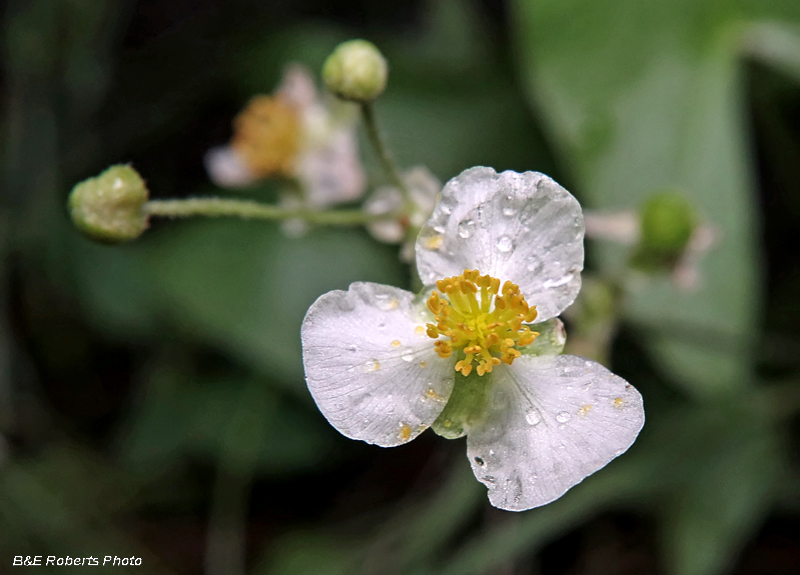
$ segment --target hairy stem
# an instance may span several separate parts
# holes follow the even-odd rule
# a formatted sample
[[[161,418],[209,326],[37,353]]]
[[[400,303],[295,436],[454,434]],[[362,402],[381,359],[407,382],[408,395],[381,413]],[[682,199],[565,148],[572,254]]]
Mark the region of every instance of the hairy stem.
[[[230,216],[248,219],[275,220],[300,219],[310,223],[333,225],[359,225],[372,222],[381,218],[356,210],[319,212],[306,209],[286,209],[249,200],[214,198],[190,198],[177,200],[150,200],[143,207],[144,213],[153,216],[176,218],[196,216],[219,217]]]

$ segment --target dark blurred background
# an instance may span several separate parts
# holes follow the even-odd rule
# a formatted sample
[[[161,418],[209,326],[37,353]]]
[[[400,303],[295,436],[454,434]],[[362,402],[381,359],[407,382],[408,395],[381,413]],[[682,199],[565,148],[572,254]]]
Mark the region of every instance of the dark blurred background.
[[[12,572],[14,556],[142,556],[141,574],[582,574],[800,574],[800,419],[800,190],[800,4],[794,0],[540,0],[323,1],[319,0],[6,0],[2,6],[0,105],[0,573]],[[223,220],[159,222],[133,244],[114,247],[95,245],[75,233],[64,207],[71,186],[115,163],[130,162],[143,174],[154,198],[232,194],[211,185],[203,168],[203,153],[231,136],[231,120],[253,94],[272,92],[286,63],[301,62],[317,73],[334,45],[355,36],[376,42],[390,62],[390,84],[375,109],[400,165],[426,164],[443,182],[472,165],[546,172],[571,190],[589,210],[634,210],[652,193],[668,187],[685,195],[720,239],[700,263],[698,287],[680,291],[663,274],[642,279],[626,298],[610,354],[612,367],[643,392],[648,422],[632,450],[549,506],[518,514],[492,509],[466,463],[464,440],[447,441],[429,432],[407,446],[386,450],[345,439],[325,422],[304,386],[298,327],[307,307],[321,294],[359,280],[411,286],[411,271],[397,259],[397,247],[380,244],[361,229],[316,229],[302,238],[286,238],[275,224]],[[621,247],[590,243],[587,277],[601,280],[620,274]],[[276,188],[268,182],[250,193],[271,202]],[[379,178],[370,150],[362,146],[368,170]]]

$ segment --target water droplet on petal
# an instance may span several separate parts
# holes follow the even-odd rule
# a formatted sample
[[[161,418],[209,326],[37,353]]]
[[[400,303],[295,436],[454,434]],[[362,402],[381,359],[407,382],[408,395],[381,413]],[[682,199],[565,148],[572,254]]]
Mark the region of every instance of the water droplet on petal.
[[[568,422],[571,418],[571,414],[570,413],[566,411],[561,411],[563,412],[559,412],[556,416],[556,421],[559,423],[564,423]]]
[[[420,240],[424,248],[433,251],[439,250],[444,244],[444,236],[440,235],[434,235]]]
[[[551,279],[546,281],[542,284],[544,288],[550,288],[559,287],[565,285],[571,281],[574,277],[575,273],[569,273],[558,279]]]
[[[413,361],[414,357],[413,351],[409,349],[405,351],[401,357],[404,361],[409,362]]]
[[[388,295],[378,295],[375,300],[376,306],[380,309],[386,311],[397,309],[399,305],[399,300],[395,298]]]
[[[474,232],[476,224],[472,219],[468,219],[459,223],[458,228],[458,234],[460,238],[466,239],[472,236]]]
[[[358,347],[355,345],[348,345],[346,349],[350,352],[354,352],[358,351]]]
[[[376,360],[369,360],[363,363],[361,367],[361,371],[365,373],[377,372],[380,368],[380,363]]]
[[[537,410],[531,409],[525,412],[525,418],[528,424],[533,425],[537,425],[541,421],[541,417]]]
[[[512,217],[517,213],[517,209],[515,205],[515,199],[513,195],[507,195],[501,200],[502,208],[502,214],[507,217]]]
[[[508,252],[512,250],[514,246],[513,240],[507,235],[504,235],[499,237],[496,243],[497,249],[502,252]]]
[[[391,342],[391,346],[394,347],[400,347],[401,343],[399,340],[394,340]]]
[[[536,273],[537,274],[541,272],[543,268],[543,262],[534,257],[528,260],[526,267],[527,271]]]

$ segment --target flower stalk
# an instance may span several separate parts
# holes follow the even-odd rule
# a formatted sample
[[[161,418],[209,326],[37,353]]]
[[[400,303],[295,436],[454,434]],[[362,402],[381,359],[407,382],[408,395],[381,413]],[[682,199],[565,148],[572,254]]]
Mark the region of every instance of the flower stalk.
[[[361,104],[361,111],[369,141],[377,154],[383,170],[394,186],[401,191],[405,204],[408,210],[412,205],[412,201],[409,189],[401,177],[400,172],[380,132],[371,102],[365,102]]]
[[[196,216],[217,217],[230,216],[248,219],[274,220],[300,219],[310,223],[333,225],[362,225],[387,217],[368,214],[360,210],[347,210],[320,212],[306,209],[288,209],[249,200],[214,198],[190,198],[171,200],[150,200],[142,208],[143,212],[149,216],[180,218]]]

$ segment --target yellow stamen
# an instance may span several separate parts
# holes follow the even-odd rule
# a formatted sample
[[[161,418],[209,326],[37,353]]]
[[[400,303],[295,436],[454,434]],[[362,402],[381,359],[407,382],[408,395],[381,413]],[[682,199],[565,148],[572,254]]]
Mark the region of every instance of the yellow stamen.
[[[234,120],[234,133],[230,144],[244,159],[250,169],[259,177],[290,176],[294,173],[294,162],[297,155],[300,142],[300,121],[296,108],[283,97],[260,95],[251,99],[247,106]]]
[[[536,317],[536,307],[528,304],[516,284],[506,281],[501,287],[500,280],[487,275],[481,276],[479,270],[465,270],[462,275],[446,278],[436,282],[437,291],[433,291],[427,302],[428,307],[435,316],[436,323],[427,324],[427,335],[435,340],[441,335],[448,337],[449,341],[438,339],[434,344],[437,354],[443,358],[450,357],[454,350],[460,350],[464,357],[456,363],[455,370],[466,376],[474,370],[481,376],[492,371],[493,367],[503,362],[509,365],[522,354],[518,348],[530,345],[539,334],[522,323],[532,322]]]

